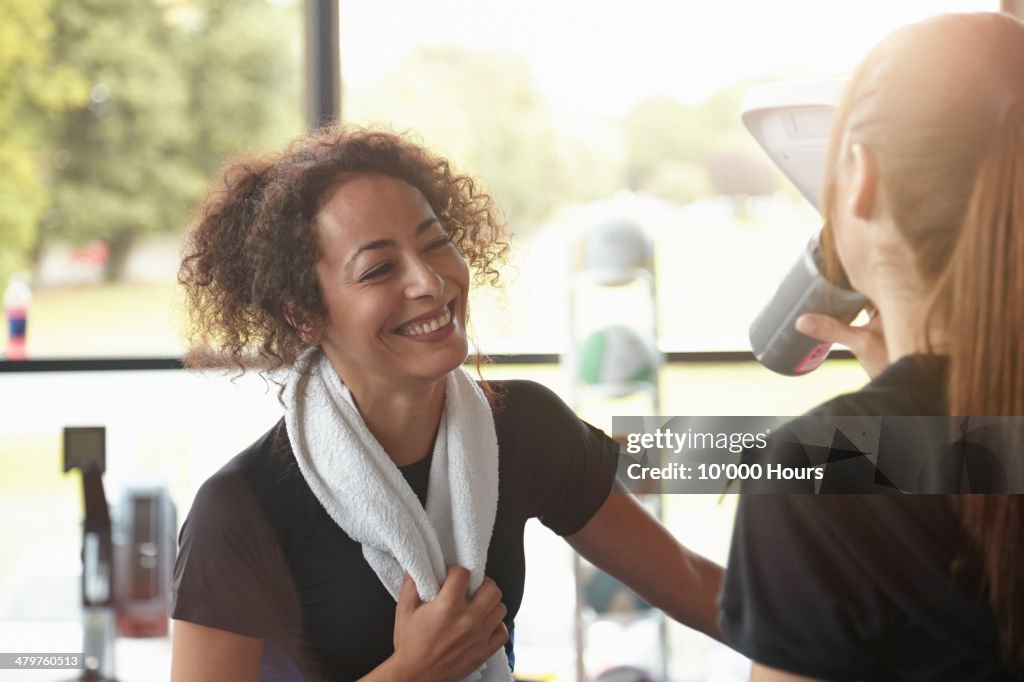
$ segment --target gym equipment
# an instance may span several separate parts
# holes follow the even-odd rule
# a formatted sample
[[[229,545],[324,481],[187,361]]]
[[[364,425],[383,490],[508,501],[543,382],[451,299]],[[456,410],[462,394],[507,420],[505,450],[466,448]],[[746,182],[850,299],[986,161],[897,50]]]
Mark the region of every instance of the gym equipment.
[[[115,600],[117,635],[132,637],[167,637],[171,597],[170,590],[177,547],[176,536],[176,511],[166,488],[161,486],[130,486],[125,490],[117,507],[114,528]]]
[[[106,466],[106,427],[65,427],[63,471],[81,470],[85,507],[82,559],[83,652],[84,668],[77,682],[116,682],[114,644],[116,636],[145,637],[167,637],[170,608],[170,587],[176,553],[176,513],[167,489],[161,486],[128,486],[111,516],[102,479]]]
[[[105,471],[106,436],[104,427],[65,427],[63,472],[80,469],[82,476],[85,517],[83,526],[82,577],[83,638],[84,669],[79,680],[86,682],[115,682],[114,665],[115,615],[113,597],[113,552],[111,519],[104,490],[102,476]]]
[[[604,214],[580,232],[570,286],[569,345],[563,359],[571,390],[571,404],[579,416],[611,433],[613,414],[660,414],[659,370],[663,360],[656,346],[657,332],[656,291],[652,240],[641,226],[620,214]],[[575,632],[578,678],[591,679],[610,663],[638,663],[660,671],[656,676],[612,678],[626,680],[665,679],[667,671],[667,626],[664,614],[647,607],[620,609],[628,592],[619,593],[617,581],[584,564],[578,554],[572,557],[576,581]],[[639,656],[629,647],[596,640],[610,626],[634,633],[641,632],[652,647]],[[608,603],[593,604],[588,597],[594,595],[595,582],[614,593]],[[654,516],[661,516],[661,496],[653,493],[644,499]],[[604,660],[594,661],[595,652]]]
[[[579,376],[584,383],[591,385],[604,384],[617,389],[616,393],[630,393],[636,383],[654,383],[659,361],[655,350],[650,347],[643,337],[631,328],[621,325],[612,325],[593,332],[582,341],[578,350]]]

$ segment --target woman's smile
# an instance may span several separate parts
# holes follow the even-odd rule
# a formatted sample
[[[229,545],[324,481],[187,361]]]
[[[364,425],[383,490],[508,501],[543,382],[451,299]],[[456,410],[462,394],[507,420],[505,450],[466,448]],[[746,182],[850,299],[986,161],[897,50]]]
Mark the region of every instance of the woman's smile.
[[[426,342],[439,340],[448,336],[453,330],[453,310],[454,299],[438,310],[433,311],[401,325],[393,331],[395,333],[413,340]]]

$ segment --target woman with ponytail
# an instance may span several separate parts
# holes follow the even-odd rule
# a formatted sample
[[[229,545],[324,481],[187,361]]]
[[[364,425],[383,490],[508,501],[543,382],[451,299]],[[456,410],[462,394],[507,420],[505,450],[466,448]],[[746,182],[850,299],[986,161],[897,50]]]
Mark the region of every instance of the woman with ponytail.
[[[833,121],[823,201],[827,223],[822,242],[833,271],[870,299],[878,314],[864,327],[851,327],[821,316],[804,316],[796,325],[804,334],[849,345],[873,378],[861,391],[838,397],[812,410],[809,415],[1024,416],[1024,24],[1007,14],[943,15],[900,29],[883,40],[860,63],[846,87]],[[1024,680],[1024,505],[1018,495],[945,495],[746,495],[740,502],[721,605],[720,625],[727,638],[754,661],[751,680],[984,681]]]

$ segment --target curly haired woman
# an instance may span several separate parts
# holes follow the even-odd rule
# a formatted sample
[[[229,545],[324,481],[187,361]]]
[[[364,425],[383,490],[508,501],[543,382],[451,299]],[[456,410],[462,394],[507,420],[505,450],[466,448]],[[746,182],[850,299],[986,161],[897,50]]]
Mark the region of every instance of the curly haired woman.
[[[490,198],[468,177],[454,173],[448,163],[407,138],[384,132],[342,127],[311,134],[276,156],[231,164],[193,231],[180,273],[194,314],[194,365],[288,368],[282,394],[286,417],[202,485],[183,528],[174,585],[173,680],[511,680],[514,623],[524,586],[523,526],[535,516],[589,559],[682,622],[717,637],[715,600],[722,569],[682,548],[629,495],[611,494],[619,446],[580,419],[550,391],[529,381],[477,382],[466,373],[468,296],[472,268],[478,279],[497,281],[496,263],[508,248]]]

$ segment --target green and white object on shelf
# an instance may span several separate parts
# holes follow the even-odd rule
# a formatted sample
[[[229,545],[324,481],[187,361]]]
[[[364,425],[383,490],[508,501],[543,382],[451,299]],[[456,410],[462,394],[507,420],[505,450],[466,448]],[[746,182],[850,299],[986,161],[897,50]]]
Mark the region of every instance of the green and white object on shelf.
[[[637,383],[654,383],[659,362],[657,354],[648,342],[634,330],[621,325],[613,325],[598,330],[587,336],[579,346],[577,355],[579,378],[584,384],[606,387],[610,393],[629,393]]]

